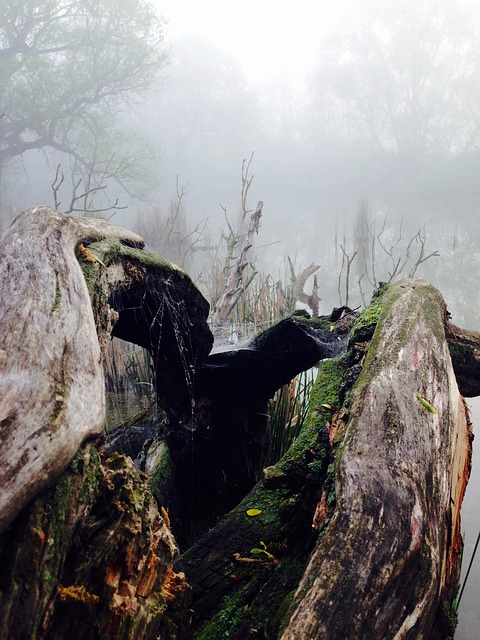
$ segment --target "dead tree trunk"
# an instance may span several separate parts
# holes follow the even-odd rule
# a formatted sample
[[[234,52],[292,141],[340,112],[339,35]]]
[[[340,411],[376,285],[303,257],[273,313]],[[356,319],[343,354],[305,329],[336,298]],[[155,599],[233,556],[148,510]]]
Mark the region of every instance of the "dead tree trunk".
[[[284,381],[279,362],[295,368],[284,353],[286,340],[295,357],[302,355],[299,345],[306,344],[305,360],[338,353],[325,348],[351,329],[345,318],[331,317],[323,328],[329,337],[318,344],[318,336],[295,322],[282,323],[253,342],[251,352],[207,360],[212,340],[206,321],[208,306],[184,272],[144,250],[141,238],[103,222],[69,217],[44,207],[24,212],[2,239],[0,251],[0,565],[0,635],[7,637],[112,637],[123,639],[179,638],[185,617],[186,579],[171,569],[175,546],[166,512],[155,505],[144,478],[123,456],[102,457],[93,443],[81,444],[102,433],[104,420],[102,349],[109,333],[152,349],[158,395],[169,416],[171,432],[185,432],[199,424],[211,439],[212,431],[208,410],[200,421],[200,399],[213,406],[229,401],[240,408],[251,384],[262,398],[274,392],[275,380]],[[321,362],[308,424],[281,460],[263,471],[263,481],[184,554],[180,561],[193,590],[191,634],[198,640],[263,638],[344,640],[348,638],[445,639],[451,635],[461,547],[459,512],[470,468],[470,426],[453,368],[465,393],[477,394],[477,336],[449,325],[440,293],[420,279],[393,285],[353,322],[347,353]],[[253,367],[262,355],[261,377],[249,376],[248,363]]]
[[[336,640],[372,638],[446,639],[453,633],[454,599],[458,583],[461,546],[459,513],[470,469],[471,435],[467,409],[458,389],[445,336],[445,304],[437,291],[422,280],[408,280],[393,286],[355,321],[347,356],[321,365],[308,426],[283,459],[265,472],[263,481],[228,515],[183,556],[181,564],[193,588],[194,637],[203,640],[211,637],[254,638],[263,633],[264,637],[288,639],[317,638]],[[377,325],[366,356],[367,343]]]
[[[242,243],[239,252],[232,265],[229,265],[229,273],[225,287],[225,291],[217,302],[212,313],[212,324],[215,326],[220,326],[226,323],[241,296],[251,283],[251,280],[244,282],[244,273],[245,269],[248,265],[248,260],[249,252],[253,245],[253,239],[254,233],[258,233],[258,230],[262,214],[263,202],[259,201],[255,210],[250,217],[248,226]]]
[[[319,316],[319,308],[320,298],[318,292],[318,284],[317,277],[315,274],[311,294],[307,294],[304,290],[307,281],[310,276],[316,273],[320,267],[320,265],[316,265],[312,263],[312,264],[305,268],[295,279],[295,298],[300,302],[307,305],[311,310],[313,316]]]
[[[208,304],[185,273],[167,261],[145,250],[141,237],[102,221],[63,215],[44,206],[21,213],[0,243],[0,560],[2,579],[0,587],[0,636],[7,638],[113,638],[125,640],[176,638],[184,615],[183,608],[188,590],[184,577],[174,573],[171,567],[177,548],[170,528],[168,514],[154,500],[145,478],[125,456],[104,456],[99,439],[105,424],[103,353],[106,340],[111,333],[151,350],[158,393],[173,425],[192,426],[195,364],[207,356],[213,340],[207,324]]]
[[[0,503],[0,531],[4,528],[31,498],[67,466],[85,439],[102,434],[105,413],[103,376],[100,351],[87,285],[75,254],[78,242],[102,238],[102,222],[68,218],[44,207],[22,213],[2,239],[0,258],[0,423],[2,438],[0,453],[0,477],[2,488]],[[108,233],[131,243],[140,243],[142,238],[111,226]]]
[[[413,638],[446,637],[442,612],[451,608],[459,573],[459,554],[461,543],[459,511],[470,469],[470,436],[467,410],[458,390],[444,333],[444,304],[439,294],[423,281],[411,280],[396,285],[384,296],[382,317],[353,395],[351,412],[337,469],[337,508],[334,516],[311,558],[296,595],[291,617],[282,636],[284,640],[302,637],[323,638]]]
[[[151,349],[156,363],[159,394],[177,420],[191,420],[194,364],[210,351],[212,340],[206,321],[208,305],[184,272],[158,257],[143,251],[144,241],[135,234],[100,220],[67,216],[45,206],[23,212],[2,239],[0,255],[0,480],[2,488],[0,499],[0,532],[34,495],[66,468],[84,441],[103,432],[105,417],[104,386],[101,349],[110,333]]]

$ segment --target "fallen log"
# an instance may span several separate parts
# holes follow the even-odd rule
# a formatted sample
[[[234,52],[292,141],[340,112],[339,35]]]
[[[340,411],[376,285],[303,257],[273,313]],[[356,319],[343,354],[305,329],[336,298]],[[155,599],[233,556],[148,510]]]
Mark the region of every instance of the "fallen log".
[[[298,589],[290,619],[282,636],[284,640],[301,637],[342,638],[350,637],[405,638],[447,637],[451,633],[445,613],[453,612],[453,600],[459,576],[459,554],[462,544],[460,530],[460,508],[469,474],[471,453],[468,413],[455,379],[444,331],[444,303],[439,293],[420,279],[394,285],[382,300],[382,315],[352,399],[351,413],[337,466],[337,506],[335,515],[312,556]]]
[[[170,453],[179,471],[176,496],[185,496],[183,514],[178,516],[185,524],[178,529],[178,540],[181,547],[189,546],[205,531],[209,530],[221,515],[236,505],[252,488],[261,476],[269,448],[268,423],[268,402],[281,387],[290,383],[298,374],[315,366],[319,360],[331,358],[345,351],[348,342],[349,330],[357,315],[348,310],[347,314],[333,322],[329,316],[310,318],[306,313],[288,317],[265,330],[243,347],[233,351],[224,351],[210,354],[197,368],[195,389],[197,417],[194,433],[174,429],[167,438]],[[174,522],[177,514],[172,510]]]
[[[109,334],[113,334],[151,349],[156,367],[156,381],[160,398],[175,420],[187,422],[192,421],[193,379],[196,360],[206,358],[213,340],[207,324],[208,304],[185,273],[170,263],[144,250],[144,242],[138,235],[100,220],[67,216],[47,207],[38,207],[21,213],[0,241],[0,481],[2,488],[0,499],[0,532],[4,529],[28,502],[67,467],[84,441],[102,434],[105,421],[105,395],[102,352]]]
[[[69,217],[43,207],[23,213],[0,242],[0,478],[3,490],[0,511],[0,556],[3,568],[0,604],[3,635],[59,638],[72,633],[81,611],[87,619],[79,637],[155,638],[159,633],[177,637],[185,623],[184,597],[172,596],[189,591],[184,578],[170,570],[175,547],[166,512],[159,513],[133,465],[123,458],[101,459],[95,446],[81,443],[102,433],[104,418],[102,352],[108,335],[113,334],[153,350],[157,390],[173,435],[203,433],[223,449],[233,437],[221,434],[223,409],[239,410],[247,397],[254,409],[304,361],[335,355],[345,347],[343,319],[330,319],[321,337],[299,319],[284,323],[256,340],[244,354],[207,358],[212,339],[206,323],[208,306],[184,273],[144,250],[141,238],[105,223]],[[191,632],[199,640],[214,638],[324,638],[335,640],[358,637],[447,639],[451,634],[461,546],[459,512],[469,472],[471,435],[467,411],[458,390],[448,348],[466,388],[476,391],[476,369],[463,376],[454,346],[461,341],[458,332],[448,329],[444,303],[439,293],[422,280],[411,280],[392,286],[354,321],[347,353],[323,362],[308,424],[282,460],[265,470],[260,484],[183,555],[181,565],[193,589],[193,621]],[[226,486],[237,461],[229,454],[210,465]],[[243,415],[235,428],[239,443],[245,435],[252,452],[258,447],[249,425],[242,431]],[[263,363],[257,377],[248,375],[260,354]],[[468,347],[475,357],[475,337],[470,336]],[[179,607],[164,618],[170,602]]]
[[[21,213],[0,242],[0,478],[0,563],[3,569],[0,590],[0,637],[61,639],[70,636],[87,640],[96,637],[152,640],[158,636],[174,638],[181,634],[188,590],[184,576],[174,573],[171,566],[177,549],[166,510],[154,500],[146,480],[128,458],[115,454],[110,457],[101,445],[105,419],[105,396],[103,362],[106,341],[111,333],[151,350],[157,391],[173,424],[192,425],[195,360],[203,360],[211,349],[212,337],[207,324],[208,304],[185,273],[167,261],[145,250],[141,237],[103,221],[64,215],[44,206]]]
[[[258,633],[283,639],[318,638],[341,640],[348,638],[449,638],[453,632],[455,614],[454,599],[458,583],[462,542],[460,532],[460,509],[470,469],[471,433],[467,410],[454,375],[444,329],[445,305],[438,291],[420,279],[397,283],[372,304],[354,324],[347,362],[340,366],[336,383],[326,381],[323,392],[318,391],[307,431],[277,465],[265,471],[264,478],[242,502],[182,556],[181,563],[193,588],[193,636],[202,640],[209,637],[254,638]],[[345,389],[345,381],[355,379],[362,370],[352,390]],[[377,326],[365,358],[366,340],[371,338],[372,324]],[[256,558],[264,561],[259,566],[248,561]],[[329,395],[337,384],[337,398]],[[309,559],[305,555],[305,549],[313,551]]]

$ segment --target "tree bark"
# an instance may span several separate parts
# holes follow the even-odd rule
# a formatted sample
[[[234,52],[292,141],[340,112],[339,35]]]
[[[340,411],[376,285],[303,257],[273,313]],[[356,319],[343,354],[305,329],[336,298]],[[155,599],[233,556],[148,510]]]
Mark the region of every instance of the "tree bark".
[[[337,471],[337,508],[334,517],[312,556],[296,595],[296,603],[282,640],[302,637],[343,638],[366,637],[389,638],[417,638],[440,637],[438,629],[444,622],[442,614],[452,603],[459,576],[460,508],[469,474],[471,450],[468,412],[458,390],[444,333],[444,303],[437,291],[420,280],[413,280],[394,285],[382,300],[383,313],[361,375],[352,398],[352,407]]]
[[[456,378],[462,395],[466,397],[475,397],[480,395],[480,333],[463,329],[452,324],[447,317],[445,321],[446,327],[446,334]]]
[[[326,365],[321,366],[315,400],[306,430],[280,463],[265,471],[263,481],[231,512],[184,555],[180,563],[193,587],[193,637],[203,640],[209,637],[253,638],[262,633],[267,638],[324,638],[340,640],[347,638],[449,638],[453,632],[455,614],[454,599],[458,584],[462,543],[460,532],[460,509],[470,469],[471,435],[468,413],[454,375],[444,329],[445,305],[439,293],[424,281],[415,279],[394,285],[367,309],[354,324],[348,354],[339,360],[334,382]],[[253,548],[265,549],[260,559],[249,552]],[[371,338],[374,324],[376,329],[365,357],[366,341]],[[260,513],[250,518],[246,510],[256,508]]]
[[[102,433],[105,415],[103,378],[100,349],[87,286],[75,254],[75,247],[82,239],[100,237],[99,227],[86,220],[75,221],[46,208],[37,208],[22,213],[1,240],[0,253],[0,426],[2,437],[0,452],[0,478],[2,489],[0,500],[0,531],[4,529],[34,495],[63,470],[71,460],[84,440]],[[134,242],[142,242],[138,236],[111,229],[112,235]]]
[[[0,484],[0,563],[3,569],[0,590],[0,637],[63,639],[70,636],[83,639],[110,638],[129,640],[178,637],[185,619],[188,588],[184,576],[174,573],[171,566],[177,550],[166,511],[154,501],[146,480],[129,459],[117,454],[108,457],[100,445],[105,421],[103,358],[106,341],[111,332],[151,350],[156,371],[157,396],[161,397],[173,425],[192,426],[195,362],[206,358],[213,340],[207,324],[208,305],[186,274],[167,261],[144,250],[143,240],[137,235],[99,220],[70,217],[43,206],[22,212],[0,242]]]
[[[176,421],[192,421],[194,362],[205,357],[211,349],[212,337],[206,322],[208,305],[185,273],[159,257],[145,251],[143,240],[135,234],[100,220],[67,216],[44,206],[21,213],[1,240],[0,249],[0,426],[1,433],[0,460],[0,531],[4,529],[36,493],[46,486],[66,468],[84,441],[102,434],[105,420],[105,397],[102,350],[110,333],[152,350],[156,369],[156,380],[162,401]]]
[[[291,376],[322,358],[307,425],[281,460],[264,470],[261,482],[183,555],[179,563],[193,589],[193,619],[189,635],[197,640],[264,638],[398,638],[440,640],[451,636],[461,548],[460,509],[470,469],[471,433],[468,415],[454,372],[464,390],[476,394],[478,335],[450,326],[441,294],[422,280],[412,279],[389,287],[351,324],[352,318],[289,319],[264,332],[245,351],[208,357],[213,339],[206,323],[208,305],[184,273],[146,250],[140,237],[101,221],[73,218],[44,207],[23,212],[0,242],[0,482],[0,560],[4,568],[0,588],[1,633],[6,637],[61,638],[74,633],[77,616],[87,622],[76,630],[81,638],[177,638],[185,621],[186,579],[170,568],[175,550],[167,513],[156,506],[144,481],[131,463],[121,456],[100,457],[93,443],[83,443],[102,434],[105,416],[102,353],[110,333],[152,350],[158,396],[168,416],[171,441],[193,442],[186,467],[161,481],[164,487],[184,474],[183,495],[193,497],[196,484],[210,493],[200,507],[211,510],[223,487],[200,483],[193,473],[210,440],[205,467],[223,486],[238,485],[235,469],[256,459],[261,444],[252,430],[263,402]],[[174,447],[164,457],[178,464]],[[241,416],[231,433],[234,414]],[[162,489],[155,495],[162,505]]]

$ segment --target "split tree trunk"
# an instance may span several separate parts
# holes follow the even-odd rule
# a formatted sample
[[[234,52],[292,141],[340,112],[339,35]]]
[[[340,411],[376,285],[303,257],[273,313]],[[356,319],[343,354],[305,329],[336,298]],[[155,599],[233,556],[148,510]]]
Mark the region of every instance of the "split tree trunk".
[[[441,640],[451,635],[452,605],[458,580],[461,544],[459,512],[470,468],[470,426],[451,363],[449,347],[462,387],[476,393],[476,337],[448,326],[442,296],[422,280],[410,280],[393,286],[356,321],[346,356],[324,362],[308,424],[293,446],[241,503],[183,555],[182,562],[193,589],[193,634],[200,640],[218,637],[295,639],[396,638]],[[82,610],[88,620],[79,637],[177,637],[184,614],[179,606],[170,621],[164,618],[171,602],[188,587],[169,567],[175,549],[166,514],[162,518],[134,467],[123,459],[100,460],[95,448],[81,443],[102,433],[104,418],[102,347],[109,332],[152,349],[159,394],[168,412],[172,429],[196,426],[194,372],[206,362],[201,391],[215,403],[215,390],[208,390],[208,354],[212,339],[205,322],[208,307],[184,273],[144,251],[140,237],[100,221],[71,218],[42,207],[23,213],[3,239],[0,254],[0,404],[2,501],[0,508],[0,557],[4,567],[0,602],[3,635],[60,638],[71,633]],[[78,451],[77,458],[51,491],[42,491],[64,471]],[[460,343],[471,357],[466,366],[456,349]],[[371,326],[379,322],[365,358]]]
[[[81,241],[105,238],[105,223],[67,217],[48,209],[39,207],[22,213],[2,239],[0,255],[0,418],[1,439],[0,456],[0,531],[4,529],[35,494],[66,468],[84,440],[101,434],[104,428],[105,408],[102,362],[93,313],[86,282],[75,254],[75,248]],[[136,244],[142,242],[140,237],[111,225],[108,234]]]
[[[21,213],[2,239],[0,253],[0,484],[0,531],[4,529],[34,495],[47,485],[65,469],[85,440],[102,434],[105,421],[105,397],[102,350],[110,333],[150,349],[154,358],[159,396],[176,421],[190,421],[192,417],[194,363],[208,354],[213,340],[207,324],[208,305],[185,273],[170,263],[143,250],[144,242],[138,235],[100,220],[67,216],[45,206]]]
[[[185,597],[189,590],[184,578],[171,569],[177,549],[166,511],[153,498],[146,480],[127,457],[104,455],[99,438],[105,426],[104,347],[110,333],[151,349],[158,394],[173,424],[192,422],[194,363],[207,357],[213,339],[207,324],[208,304],[185,273],[167,261],[145,250],[141,237],[102,221],[63,215],[44,206],[21,213],[0,243],[0,546],[1,583],[0,588],[0,637],[61,640],[69,636],[80,639],[153,640],[160,636],[176,639],[185,618]]]
[[[194,637],[203,640],[212,637],[253,638],[262,631],[266,637],[284,640],[366,638],[448,638],[453,633],[454,601],[460,570],[460,509],[470,469],[471,435],[467,409],[458,389],[445,336],[445,305],[439,293],[425,282],[417,279],[396,284],[361,315],[353,330],[348,356],[338,361],[335,379],[329,380],[332,366],[321,366],[315,401],[305,432],[280,463],[265,471],[264,479],[243,502],[183,556],[182,564],[193,587]],[[365,358],[364,353],[372,322],[379,322]],[[293,566],[303,573],[296,585],[292,583]],[[258,508],[259,514],[249,518],[247,509]],[[362,369],[352,391],[347,387]],[[256,547],[265,551],[254,556],[249,551]],[[314,546],[309,560],[304,552]]]
[[[352,398],[352,407],[337,471],[337,507],[333,518],[310,560],[296,595],[296,603],[282,640],[302,637],[319,638],[414,638],[445,637],[441,613],[451,607],[458,579],[461,542],[459,513],[470,469],[470,436],[467,410],[458,390],[444,333],[444,303],[437,291],[422,281],[412,280],[394,286],[382,300],[383,314]]]

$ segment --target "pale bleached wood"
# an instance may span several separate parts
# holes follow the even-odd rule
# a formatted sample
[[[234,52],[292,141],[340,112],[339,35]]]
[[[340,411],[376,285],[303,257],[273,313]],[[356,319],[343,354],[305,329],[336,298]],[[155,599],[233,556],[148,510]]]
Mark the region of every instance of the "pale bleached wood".
[[[346,638],[412,638],[446,637],[438,628],[443,599],[448,610],[458,576],[458,552],[461,546],[459,527],[459,510],[468,477],[471,451],[469,423],[464,403],[457,386],[444,333],[444,303],[439,293],[424,281],[414,279],[394,285],[382,300],[382,315],[355,391],[350,417],[337,468],[337,507],[331,522],[319,541],[299,586],[290,619],[281,639],[315,638],[342,640]],[[430,403],[435,413],[421,403],[417,393]]]
[[[104,382],[100,350],[92,308],[86,283],[75,253],[77,243],[115,237],[135,246],[143,246],[143,240],[137,235],[101,220],[67,216],[47,207],[38,207],[21,213],[0,241],[0,529],[4,529],[27,502],[67,466],[83,441],[102,432],[105,416]]]

